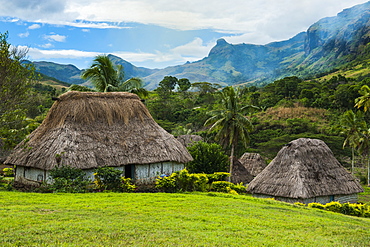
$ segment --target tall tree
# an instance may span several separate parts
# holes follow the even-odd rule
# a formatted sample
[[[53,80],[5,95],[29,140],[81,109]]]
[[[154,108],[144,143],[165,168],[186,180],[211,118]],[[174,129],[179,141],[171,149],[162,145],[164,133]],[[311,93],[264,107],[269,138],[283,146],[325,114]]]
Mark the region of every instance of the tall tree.
[[[143,98],[147,97],[148,93],[143,87],[142,79],[138,78],[132,78],[124,81],[124,73],[122,65],[115,65],[110,59],[107,55],[99,55],[94,58],[93,63],[90,68],[83,72],[81,78],[91,80],[96,89],[101,92],[120,91],[136,93],[138,95]]]
[[[185,92],[192,86],[190,82],[187,78],[182,78],[178,80],[178,83],[179,89],[181,92]]]
[[[159,87],[158,85],[157,91],[165,97],[165,98],[170,95],[175,88],[178,82],[178,80],[176,77],[170,76],[166,76],[162,79],[163,80],[159,82]]]
[[[216,138],[224,147],[231,146],[230,163],[229,171],[232,177],[234,154],[236,148],[240,139],[246,148],[250,140],[249,132],[251,131],[253,127],[251,121],[245,116],[253,110],[259,109],[257,107],[248,105],[242,106],[239,102],[239,97],[238,90],[231,87],[226,87],[219,93],[221,101],[221,109],[212,111],[210,113],[211,117],[205,122],[205,125],[211,125],[209,131],[217,130]]]
[[[28,134],[24,129],[27,124],[26,118],[28,98],[32,92],[31,87],[36,78],[32,64],[24,61],[28,49],[20,49],[13,47],[7,42],[8,35],[7,31],[3,34],[0,33],[0,117],[0,148],[11,148],[21,140]]]
[[[364,121],[364,117],[362,112],[358,110],[355,114],[352,110],[347,110],[342,116],[340,121],[342,128],[342,132],[346,137],[346,138],[343,144],[343,148],[347,145],[351,147],[352,153],[351,170],[352,174],[354,173],[354,169],[355,149],[357,149],[359,145],[359,142],[361,134],[364,129],[366,129],[366,122]]]

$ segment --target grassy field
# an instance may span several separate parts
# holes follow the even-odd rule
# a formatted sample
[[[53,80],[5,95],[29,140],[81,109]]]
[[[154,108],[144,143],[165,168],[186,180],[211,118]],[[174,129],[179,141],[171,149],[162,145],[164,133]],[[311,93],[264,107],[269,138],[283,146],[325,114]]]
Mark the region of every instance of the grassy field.
[[[0,229],[1,246],[369,246],[370,238],[370,219],[353,217],[320,210],[301,207],[269,200],[256,199],[249,196],[235,196],[226,194],[208,193],[175,194],[153,193],[131,193],[47,194],[12,192],[1,191],[0,196],[0,214],[2,225]]]

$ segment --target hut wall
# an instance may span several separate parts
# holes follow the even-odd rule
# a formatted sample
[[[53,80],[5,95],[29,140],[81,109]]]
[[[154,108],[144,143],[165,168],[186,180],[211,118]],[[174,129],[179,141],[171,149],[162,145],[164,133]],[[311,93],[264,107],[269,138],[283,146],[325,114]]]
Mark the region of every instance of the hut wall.
[[[163,174],[170,175],[175,172],[181,170],[185,168],[184,164],[175,163],[171,162],[164,162],[160,163],[141,165],[135,165],[134,179],[134,183],[137,184],[149,184],[154,182],[157,177]]]
[[[43,170],[35,168],[26,167],[22,166],[16,166],[15,173],[15,181],[19,182],[24,180],[24,179],[33,181],[38,182],[48,181],[50,176],[48,171]]]
[[[181,170],[185,168],[184,164],[175,163],[171,162],[164,162],[160,163],[149,164],[137,165],[132,165],[134,169],[132,174],[125,174],[125,166],[117,167],[113,167],[116,169],[121,171],[124,176],[132,178],[135,184],[149,184],[154,182],[157,177],[163,174],[170,175],[174,172]],[[21,166],[16,166],[15,181],[23,183],[26,181],[42,182],[45,181],[51,183],[50,173],[49,171]],[[95,169],[87,169],[83,171],[85,171],[87,179],[94,181],[94,177]]]
[[[358,199],[358,194],[340,195],[322,196],[310,198],[304,198],[306,199],[298,198],[277,197],[276,196],[261,194],[253,194],[254,197],[263,198],[274,198],[275,200],[282,201],[290,203],[300,202],[306,204],[314,202],[322,204],[326,204],[330,202],[335,201],[342,203],[346,203],[348,202],[353,203],[357,203]]]

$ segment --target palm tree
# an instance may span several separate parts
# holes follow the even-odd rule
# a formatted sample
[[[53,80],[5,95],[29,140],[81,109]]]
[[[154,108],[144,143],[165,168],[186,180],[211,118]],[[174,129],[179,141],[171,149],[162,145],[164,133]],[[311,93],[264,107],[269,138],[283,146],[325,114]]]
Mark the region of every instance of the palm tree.
[[[362,112],[358,111],[355,113],[351,110],[344,112],[341,119],[342,133],[343,134],[345,134],[346,138],[343,144],[343,148],[348,145],[351,147],[352,153],[352,162],[351,160],[352,167],[351,172],[354,173],[354,162],[355,150],[359,145],[359,140],[362,132],[365,128],[366,126],[366,122],[364,121],[364,117]]]
[[[122,65],[114,65],[107,55],[97,55],[93,61],[93,63],[90,68],[83,72],[81,78],[91,80],[97,90],[101,92],[119,91],[130,92],[138,94],[140,97],[144,98],[148,96],[148,92],[143,88],[143,84],[141,78],[132,78],[124,81],[124,73]]]
[[[220,93],[221,101],[222,105],[222,109],[209,112],[212,116],[206,121],[204,125],[208,125],[212,124],[209,131],[216,130],[218,131],[215,138],[218,139],[223,146],[231,146],[230,163],[229,172],[231,177],[233,169],[233,162],[235,150],[237,147],[238,142],[240,139],[245,147],[246,147],[250,140],[249,132],[251,131],[253,126],[251,122],[245,115],[252,109],[258,109],[257,107],[248,105],[242,107],[239,101],[239,92],[232,87],[225,87]]]
[[[364,112],[366,112],[369,108],[370,110],[370,87],[366,85],[363,85],[359,91],[359,93],[363,96],[358,97],[355,101],[356,102],[355,107],[360,108],[360,107],[364,107]]]
[[[84,71],[81,77],[84,79],[90,79],[93,84],[98,91],[103,92],[116,91],[118,87],[123,76],[123,72],[122,68],[114,66],[112,62],[107,55],[99,55],[94,58],[93,63],[90,68]]]

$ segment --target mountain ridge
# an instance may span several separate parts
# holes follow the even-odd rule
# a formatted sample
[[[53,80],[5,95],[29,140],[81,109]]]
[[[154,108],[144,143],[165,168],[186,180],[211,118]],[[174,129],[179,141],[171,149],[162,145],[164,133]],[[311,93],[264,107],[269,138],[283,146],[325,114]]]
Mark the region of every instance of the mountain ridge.
[[[217,83],[223,86],[250,83],[257,85],[263,85],[287,76],[295,76],[306,78],[324,72],[352,61],[370,57],[370,2],[367,2],[344,10],[335,16],[323,18],[313,24],[304,32],[299,33],[288,40],[272,42],[265,45],[245,44],[230,44],[224,39],[219,39],[207,56],[198,61],[181,65],[171,66],[161,69],[149,69],[135,66],[121,58],[113,55],[109,55],[113,62],[124,66],[125,78],[137,77],[142,78],[147,89],[154,90],[165,76],[174,76],[178,78],[187,78],[192,82],[204,82]],[[53,64],[54,68],[46,68],[46,62],[40,66],[39,62],[35,62],[36,67],[40,72],[63,81],[62,75],[58,75],[58,71],[64,71],[63,78],[70,76],[67,82],[81,84],[81,79],[76,77],[84,70],[78,71],[69,67],[57,66]]]

